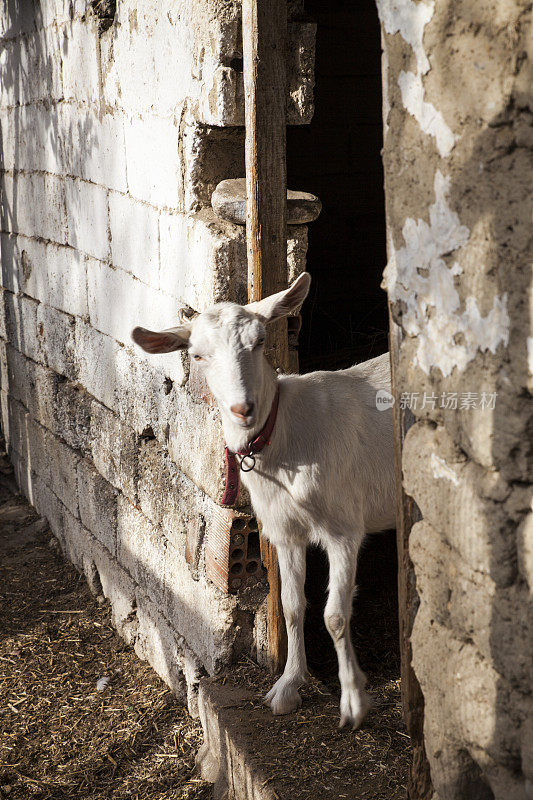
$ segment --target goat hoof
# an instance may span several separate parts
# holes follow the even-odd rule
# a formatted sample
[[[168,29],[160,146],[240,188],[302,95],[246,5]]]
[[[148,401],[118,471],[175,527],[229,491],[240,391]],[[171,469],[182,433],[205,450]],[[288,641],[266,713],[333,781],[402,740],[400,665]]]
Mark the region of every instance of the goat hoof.
[[[270,705],[271,710],[274,715],[280,715],[289,713],[299,708],[302,702],[298,689],[298,684],[286,682],[281,677],[274,685],[265,697],[265,701]]]
[[[339,728],[349,725],[354,730],[358,728],[365,717],[368,711],[372,706],[372,698],[363,690],[352,689],[341,693],[340,716]]]

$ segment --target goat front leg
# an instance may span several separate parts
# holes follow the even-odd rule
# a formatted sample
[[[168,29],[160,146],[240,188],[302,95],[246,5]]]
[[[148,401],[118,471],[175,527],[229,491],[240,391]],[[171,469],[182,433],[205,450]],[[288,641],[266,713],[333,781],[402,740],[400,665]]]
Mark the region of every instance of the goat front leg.
[[[341,691],[339,728],[349,723],[354,729],[359,726],[371,705],[371,700],[365,689],[366,677],[360,668],[351,641],[350,625],[357,559],[360,539],[347,540],[343,538],[327,541],[327,550],[330,566],[329,595],[324,614],[325,624],[332,638],[337,653]]]
[[[286,714],[296,709],[302,704],[298,688],[306,682],[308,678],[304,639],[305,591],[306,557],[306,544],[291,543],[291,546],[276,545],[281,578],[281,596],[288,640],[288,654],[284,672],[265,697],[274,714]]]

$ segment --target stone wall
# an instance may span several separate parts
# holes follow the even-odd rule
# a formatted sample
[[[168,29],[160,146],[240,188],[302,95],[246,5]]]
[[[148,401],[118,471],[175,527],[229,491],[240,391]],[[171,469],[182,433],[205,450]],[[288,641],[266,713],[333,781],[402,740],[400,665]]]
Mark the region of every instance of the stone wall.
[[[255,615],[266,589],[255,596],[226,595],[204,576],[203,538],[213,522],[222,493],[223,445],[218,413],[204,399],[186,354],[148,358],[130,344],[130,330],[137,324],[158,329],[174,324],[181,302],[202,309],[220,300],[246,300],[246,260],[244,229],[219,222],[210,207],[211,192],[220,180],[244,175],[242,60],[238,1],[192,0],[164,10],[159,1],[92,3],[87,0],[7,0],[0,13],[1,237],[2,280],[0,326],[2,427],[20,486],[40,513],[47,517],[66,554],[85,573],[95,592],[110,598],[117,628],[195,710],[195,690],[200,674],[213,673],[229,663],[237,651],[254,648]],[[308,121],[312,113],[313,25],[289,22],[287,117],[294,125]],[[302,226],[289,234],[290,271],[303,269],[307,232]],[[292,2],[291,15],[302,10]]]
[[[532,632],[533,558],[532,484],[533,480],[533,289],[531,269],[531,203],[533,134],[531,4],[517,0],[498,2],[377,0],[384,40],[384,146],[389,260],[384,279],[395,318],[403,333],[397,389],[416,419],[407,436],[403,457],[404,486],[421,510],[423,521],[413,527],[410,546],[420,599],[412,640],[414,667],[425,697],[425,735],[433,782],[438,800],[533,798],[533,639]]]

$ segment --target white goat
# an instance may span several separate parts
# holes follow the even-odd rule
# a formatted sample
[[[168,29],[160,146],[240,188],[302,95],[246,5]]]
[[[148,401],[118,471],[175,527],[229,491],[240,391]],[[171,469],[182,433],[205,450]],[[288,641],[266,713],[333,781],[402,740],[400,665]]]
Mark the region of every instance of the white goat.
[[[302,703],[298,689],[306,680],[307,670],[303,630],[305,606],[304,587],[307,543],[317,543],[326,549],[330,566],[329,594],[323,618],[337,651],[341,689],[340,725],[359,726],[371,702],[364,689],[366,679],[357,662],[350,638],[350,621],[358,551],[365,533],[384,530],[395,526],[392,412],[377,410],[376,395],[379,389],[390,391],[390,374],[388,353],[343,371],[278,376],[264,356],[265,325],[295,310],[306,298],[310,283],[309,273],[302,273],[289,289],[243,307],[232,303],[220,303],[175,328],[157,333],[138,327],[132,333],[133,340],[149,353],[162,353],[188,347],[191,357],[202,365],[207,382],[218,403],[227,447],[235,453],[245,448],[264,427],[279,387],[279,408],[269,445],[256,455],[255,469],[241,474],[266,535],[277,548],[282,584],[282,601],[288,637],[288,656],[285,670],[266,697],[274,714],[289,713]]]

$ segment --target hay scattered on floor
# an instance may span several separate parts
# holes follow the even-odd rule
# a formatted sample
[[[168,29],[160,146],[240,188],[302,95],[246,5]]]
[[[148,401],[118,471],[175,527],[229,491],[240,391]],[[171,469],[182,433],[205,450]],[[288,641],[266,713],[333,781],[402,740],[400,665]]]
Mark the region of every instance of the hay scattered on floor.
[[[73,798],[125,800],[206,800],[212,796],[212,787],[194,773],[194,758],[202,739],[201,728],[148,665],[140,661],[111,628],[107,603],[98,604],[89,592],[84,580],[49,545],[51,535],[24,500],[12,497],[6,483],[10,473],[4,461],[0,497],[0,797],[15,800],[65,800]],[[108,687],[98,692],[97,681],[108,676]]]

